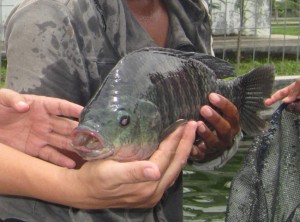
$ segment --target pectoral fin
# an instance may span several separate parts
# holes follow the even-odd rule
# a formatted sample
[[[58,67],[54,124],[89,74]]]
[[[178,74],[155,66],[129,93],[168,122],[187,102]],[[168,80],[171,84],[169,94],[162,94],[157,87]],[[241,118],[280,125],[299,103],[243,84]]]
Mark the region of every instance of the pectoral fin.
[[[159,137],[159,142],[163,141],[166,137],[167,137],[173,132],[180,126],[187,124],[188,121],[184,119],[180,119],[182,120],[179,120],[170,125],[162,131],[162,132]]]

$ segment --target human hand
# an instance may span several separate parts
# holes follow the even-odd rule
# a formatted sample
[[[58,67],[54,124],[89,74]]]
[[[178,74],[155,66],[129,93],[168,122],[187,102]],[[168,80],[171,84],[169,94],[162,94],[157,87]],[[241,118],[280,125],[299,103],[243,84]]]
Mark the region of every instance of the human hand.
[[[276,92],[269,98],[265,100],[265,104],[266,106],[270,106],[279,101],[282,100],[282,102],[286,103],[290,103],[287,108],[293,111],[300,112],[300,103],[295,101],[300,98],[300,78],[297,79],[297,80],[288,86],[284,87],[284,88],[279,90]]]
[[[5,89],[0,89],[0,141],[23,152],[40,158],[61,166],[72,168],[75,167],[75,162],[58,151],[57,149],[70,149],[69,145],[71,141],[69,137],[73,129],[77,126],[77,122],[59,116],[65,116],[78,118],[82,109],[81,106],[59,99],[40,96],[20,94],[11,90]]]
[[[203,141],[196,146],[194,146],[192,151],[191,156],[199,160],[208,159],[214,158],[222,153],[227,149],[231,148],[233,144],[234,138],[240,130],[240,123],[239,114],[237,109],[234,104],[224,97],[215,93],[211,93],[209,96],[209,100],[211,104],[221,111],[222,114],[219,113],[210,106],[204,106],[200,108],[200,113],[203,118],[210,123],[214,130],[212,130],[202,121],[198,121],[198,127],[197,132],[200,137]]]
[[[75,199],[80,201],[74,207],[86,209],[113,208],[147,208],[155,206],[161,198],[165,191],[173,184],[185,165],[191,151],[195,136],[197,126],[196,122],[188,122],[187,125],[178,128],[164,140],[161,143],[157,151],[151,157],[148,161],[144,161],[124,162],[122,163],[111,160],[98,160],[86,162],[79,170],[73,170],[71,176],[76,179],[76,182],[70,184],[72,191],[77,191],[72,193],[72,198],[71,203]]]

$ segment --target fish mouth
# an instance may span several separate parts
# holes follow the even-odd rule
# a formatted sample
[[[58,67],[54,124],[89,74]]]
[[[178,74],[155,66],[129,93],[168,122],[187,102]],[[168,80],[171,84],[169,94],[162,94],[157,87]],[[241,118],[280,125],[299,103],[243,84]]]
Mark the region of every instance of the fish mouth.
[[[112,155],[113,155],[114,151],[113,147],[105,144],[102,136],[88,129],[82,127],[78,127],[73,130],[71,137],[72,139],[71,145],[72,149],[77,153],[83,158],[87,160],[100,159],[104,159]]]

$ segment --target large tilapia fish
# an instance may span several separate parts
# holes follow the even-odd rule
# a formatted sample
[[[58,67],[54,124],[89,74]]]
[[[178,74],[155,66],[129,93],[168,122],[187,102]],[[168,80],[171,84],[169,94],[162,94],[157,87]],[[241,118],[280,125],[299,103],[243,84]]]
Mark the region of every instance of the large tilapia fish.
[[[158,48],[146,48],[129,54],[122,58],[109,74],[95,95],[84,109],[79,120],[79,126],[74,130],[72,146],[84,159],[99,159],[108,158],[120,161],[126,161],[146,159],[157,149],[159,142],[175,129],[178,124],[178,119],[191,120],[200,120],[199,107],[209,103],[208,96],[211,92],[216,92],[230,99],[237,107],[240,113],[242,130],[248,134],[255,134],[265,127],[265,123],[257,113],[264,108],[263,100],[271,94],[274,77],[274,70],[272,66],[268,65],[257,68],[242,76],[228,80],[223,79],[234,76],[232,68],[228,63],[223,60],[203,54]]]

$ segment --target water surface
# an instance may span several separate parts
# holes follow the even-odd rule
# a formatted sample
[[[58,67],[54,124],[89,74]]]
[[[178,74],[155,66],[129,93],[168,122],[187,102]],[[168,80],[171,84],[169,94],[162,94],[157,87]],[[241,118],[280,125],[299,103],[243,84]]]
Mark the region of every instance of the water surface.
[[[196,171],[191,167],[187,167],[184,171],[183,179],[184,181],[184,201],[183,205],[184,209],[184,222],[224,222],[225,219],[226,207],[232,179],[239,169],[243,160],[245,154],[251,143],[251,138],[245,138],[242,142],[239,150],[235,156],[222,168],[216,171],[212,171],[200,172]]]

